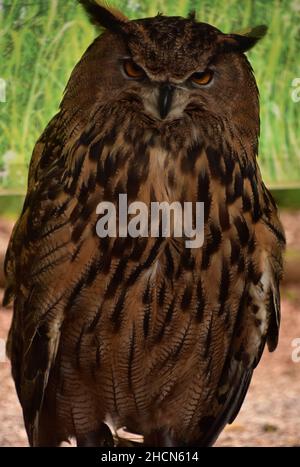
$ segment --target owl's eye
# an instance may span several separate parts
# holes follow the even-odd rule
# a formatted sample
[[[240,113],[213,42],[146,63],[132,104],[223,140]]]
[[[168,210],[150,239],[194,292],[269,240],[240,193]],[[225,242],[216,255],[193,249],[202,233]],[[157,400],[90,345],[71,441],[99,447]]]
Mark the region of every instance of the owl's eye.
[[[213,77],[213,73],[211,70],[207,70],[203,72],[197,72],[191,75],[190,79],[194,84],[202,86],[206,85],[210,83]]]
[[[143,69],[139,66],[132,60],[130,59],[128,59],[124,61],[123,65],[124,71],[127,76],[132,79],[137,79],[135,80],[141,79],[145,77],[145,73]]]

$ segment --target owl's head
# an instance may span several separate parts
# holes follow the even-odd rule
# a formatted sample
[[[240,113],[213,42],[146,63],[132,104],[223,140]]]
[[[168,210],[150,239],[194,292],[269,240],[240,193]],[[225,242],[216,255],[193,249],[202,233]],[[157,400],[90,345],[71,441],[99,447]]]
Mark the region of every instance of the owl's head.
[[[244,53],[252,47],[266,32],[266,26],[255,27],[244,34],[225,34],[209,24],[198,22],[192,12],[187,18],[159,16],[130,21],[119,12],[105,7],[92,0],[79,0],[87,11],[93,23],[106,30],[89,48],[73,75],[74,88],[78,91],[76,80],[80,74],[82,84],[88,91],[91,101],[99,99],[114,103],[119,101],[120,105],[127,99],[131,99],[142,118],[143,115],[162,123],[179,119],[190,112],[206,118],[221,118],[230,121],[243,118],[252,119],[258,126],[258,94],[255,80]],[[243,121],[236,122],[243,127]]]

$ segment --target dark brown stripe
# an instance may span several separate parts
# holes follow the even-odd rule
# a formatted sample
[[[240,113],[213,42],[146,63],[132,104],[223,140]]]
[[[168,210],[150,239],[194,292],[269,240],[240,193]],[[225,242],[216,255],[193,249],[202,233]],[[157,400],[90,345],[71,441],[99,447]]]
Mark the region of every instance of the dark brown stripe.
[[[54,211],[53,214],[55,217],[59,217],[63,215],[65,212],[69,204],[70,200],[68,197],[61,205],[56,206]]]
[[[47,200],[47,198],[52,201],[56,199],[62,192],[62,188],[61,186],[57,184],[54,184],[49,186],[47,191],[46,198]]]
[[[98,308],[96,313],[95,316],[92,321],[89,325],[87,329],[87,333],[92,333],[95,329],[98,323],[101,316],[102,308],[102,303]]]
[[[250,239],[248,245],[248,252],[249,254],[253,254],[255,250],[256,244],[255,235],[253,234]]]
[[[250,234],[248,226],[244,218],[238,217],[234,220],[234,224],[236,228],[239,238],[240,242],[243,247],[246,246],[249,240],[250,236]]]
[[[179,355],[183,348],[186,341],[186,338],[190,328],[191,322],[191,320],[190,320],[188,325],[185,330],[183,335],[182,335],[180,340],[176,347],[172,356],[172,359],[176,361],[178,359]]]
[[[95,137],[96,131],[95,133],[95,129],[96,125],[94,124],[89,128],[85,129],[82,133],[79,139],[79,143],[80,145],[89,146]]]
[[[91,199],[83,208],[80,214],[81,216],[81,220],[89,224],[89,222],[88,222],[96,211],[97,206],[98,204],[98,200],[96,199]]]
[[[88,286],[92,285],[95,280],[98,276],[98,275],[101,270],[101,260],[98,258],[92,262],[88,269],[88,271],[85,276],[86,278],[86,286]]]
[[[232,155],[231,154],[227,154],[224,158],[225,169],[224,180],[223,180],[226,185],[228,185],[232,183],[234,169],[235,165],[235,161]]]
[[[235,200],[242,196],[243,192],[243,179],[240,172],[238,170],[235,175],[234,182],[234,200]]]
[[[219,295],[218,299],[220,304],[219,313],[219,315],[223,314],[225,305],[228,298],[229,293],[230,281],[230,271],[227,262],[224,260],[223,262],[221,275],[220,286]]]
[[[138,238],[134,243],[134,247],[132,252],[130,256],[130,259],[133,261],[138,261],[142,258],[141,257],[145,251],[146,247],[147,247],[148,239],[147,237],[143,238]]]
[[[137,197],[138,193],[140,189],[141,181],[140,171],[139,166],[135,165],[129,168],[127,182],[126,190],[128,197],[129,200],[138,198]]]
[[[243,271],[244,273],[245,267],[245,259],[243,255],[240,255],[238,262],[238,269],[237,271],[240,275]]]
[[[66,306],[66,310],[70,310],[74,305],[78,296],[85,286],[85,276],[84,276],[82,277],[81,277],[73,288],[69,296]]]
[[[83,205],[86,203],[90,194],[88,185],[85,185],[85,183],[82,183],[79,189],[78,200],[79,203]]]
[[[64,227],[69,224],[69,219],[68,219],[63,222],[59,223],[49,227],[49,223],[42,232],[42,235],[39,237],[42,239],[47,238],[45,237],[49,236],[61,228]]]
[[[161,307],[163,307],[164,302],[166,295],[166,285],[165,280],[163,280],[161,286],[159,290],[158,299],[158,305]]]
[[[78,257],[81,251],[81,249],[84,243],[84,241],[80,241],[77,245],[70,259],[71,262],[74,262]]]
[[[99,369],[101,365],[101,356],[100,345],[98,345],[96,351],[96,367]]]
[[[122,237],[118,237],[112,242],[114,242],[111,250],[111,256],[115,257],[120,258],[126,254],[126,257],[130,250],[131,251],[134,240],[134,239],[129,236],[123,238]]]
[[[204,204],[204,218],[205,222],[207,222],[209,218],[211,205],[212,201],[212,196],[210,192],[210,183],[209,174],[206,172],[199,174],[198,181],[198,190],[197,197],[199,202],[203,202]]]
[[[277,208],[276,203],[272,195],[268,189],[266,188],[264,184],[262,184],[263,191],[263,195],[264,201],[267,207],[270,203],[272,207],[276,212]]]
[[[112,298],[115,294],[118,287],[122,282],[124,278],[125,272],[128,262],[128,257],[124,256],[125,257],[121,258],[111,279],[105,293],[105,298]]]
[[[168,184],[171,189],[174,189],[175,187],[175,174],[174,169],[169,169],[168,176]]]
[[[248,278],[253,284],[257,285],[261,278],[262,274],[262,272],[257,269],[254,264],[253,261],[249,261],[247,270],[248,274]]]
[[[173,275],[174,269],[174,263],[170,248],[168,244],[165,249],[166,267],[166,273],[167,277],[171,277]]]
[[[100,140],[91,145],[91,146],[89,150],[89,159],[92,161],[97,162],[100,158],[102,154],[104,145],[104,143],[103,139],[101,140]]]
[[[149,333],[149,328],[151,313],[151,308],[148,304],[145,308],[143,322],[143,327],[144,337],[147,338]]]
[[[252,205],[251,200],[249,195],[245,190],[242,197],[243,205],[243,211],[244,213],[248,212],[252,209]]]
[[[129,389],[132,390],[132,368],[134,356],[135,346],[135,330],[134,323],[133,323],[131,339],[129,352],[128,365],[128,381]]]
[[[117,199],[119,195],[119,194],[123,194],[126,193],[126,180],[120,179],[122,180],[119,180],[114,189],[113,196],[114,199]]]
[[[184,154],[181,160],[181,169],[183,173],[186,173],[193,172],[197,159],[201,154],[203,146],[198,144],[193,144],[193,145],[189,147],[186,154]]]
[[[151,300],[151,288],[150,281],[148,281],[144,292],[143,293],[142,300],[143,304],[150,304]]]
[[[280,296],[277,297],[278,301],[275,308],[275,301],[274,292],[270,289],[268,293],[268,312],[269,316],[268,339],[268,348],[270,352],[274,351],[278,344],[278,337],[280,321],[280,306],[279,304],[280,300]]]
[[[219,204],[219,220],[221,228],[223,232],[228,230],[230,228],[230,224],[229,211],[226,205],[224,204]]]
[[[43,266],[38,269],[36,269],[32,272],[29,272],[30,278],[31,280],[39,276],[48,271],[50,270],[48,269],[52,269],[52,270],[59,265],[67,261],[69,258],[70,257],[69,252],[64,253],[66,254],[62,254],[55,260],[50,262]]]
[[[183,310],[187,310],[189,307],[191,303],[193,293],[193,289],[191,285],[188,285],[185,289],[182,297],[181,304],[181,309]]]
[[[262,213],[260,205],[260,203],[258,191],[256,177],[255,179],[254,177],[250,179],[253,195],[252,212],[252,216],[253,222],[258,222],[261,217]]]
[[[133,272],[132,272],[127,280],[126,285],[129,286],[135,283],[135,282],[143,270],[144,270],[150,267],[156,258],[158,254],[161,243],[164,241],[164,237],[158,237],[158,238],[153,246],[147,259],[141,264],[137,266]]]
[[[218,179],[218,180],[222,182],[224,180],[225,176],[224,170],[222,169],[221,164],[221,155],[219,150],[215,150],[214,148],[210,147],[209,146],[206,150],[207,157],[212,178]]]
[[[241,251],[240,246],[235,240],[232,239],[230,240],[231,244],[231,255],[230,259],[231,265],[233,265],[237,263],[240,257],[240,255]]]
[[[73,225],[77,222],[80,216],[81,211],[82,209],[82,205],[81,205],[78,203],[77,203],[72,211],[70,215],[70,223]]]
[[[197,322],[202,322],[204,314],[205,306],[205,296],[201,279],[200,279],[197,285],[197,301],[196,314],[196,318]]]
[[[111,321],[113,324],[113,328],[114,332],[118,332],[121,326],[122,321],[121,319],[124,308],[125,302],[126,290],[123,290],[120,296],[112,313],[111,317]]]
[[[76,226],[74,226],[71,237],[71,240],[75,243],[76,243],[80,240],[81,236],[87,225],[87,223],[85,222],[78,222]]]
[[[194,269],[195,265],[195,259],[193,255],[192,254],[192,250],[189,248],[185,248],[181,254],[180,267],[179,271],[181,272],[181,268],[183,268],[185,270],[191,271]]]
[[[285,237],[283,233],[272,224],[268,221],[264,219],[264,222],[274,234],[277,238],[282,244],[285,244]]]
[[[211,344],[212,340],[212,323],[213,319],[211,314],[211,317],[208,330],[207,333],[204,344],[204,352],[203,356],[206,360],[209,357]]]
[[[55,247],[47,251],[47,252],[40,256],[39,257],[37,252],[37,255],[39,263],[40,265],[41,263],[41,262],[50,256],[54,254],[61,249],[62,249],[68,245],[70,244],[69,240],[68,240],[64,242],[55,246]],[[36,268],[33,268],[33,272],[35,269]]]
[[[167,306],[166,311],[165,319],[159,331],[157,338],[158,342],[162,339],[166,328],[169,323],[171,322],[174,311],[175,298],[173,298],[173,299],[169,305]]]
[[[24,377],[29,380],[34,380],[39,372],[44,373],[47,369],[49,362],[49,339],[48,334],[49,330],[47,324],[41,324],[37,329],[33,338],[31,342],[30,349],[30,357],[25,359]]]
[[[208,240],[206,245],[204,245],[203,250],[202,262],[201,267],[204,270],[208,268],[210,261],[212,255],[217,252],[221,243],[222,239],[222,234],[218,226],[212,223],[210,226],[210,236]]]
[[[80,154],[75,158],[75,160],[74,164],[72,168],[72,172],[71,176],[74,178],[74,182],[78,184],[78,180],[81,174],[83,163],[85,159],[86,154],[84,153]]]
[[[99,160],[97,166],[97,168],[96,183],[103,187],[107,188],[108,182],[111,177],[115,174],[118,167],[119,161],[116,157],[120,154],[112,153],[108,153],[105,159],[106,160],[100,159]],[[103,147],[103,151],[105,147],[110,147],[106,145],[106,146]]]

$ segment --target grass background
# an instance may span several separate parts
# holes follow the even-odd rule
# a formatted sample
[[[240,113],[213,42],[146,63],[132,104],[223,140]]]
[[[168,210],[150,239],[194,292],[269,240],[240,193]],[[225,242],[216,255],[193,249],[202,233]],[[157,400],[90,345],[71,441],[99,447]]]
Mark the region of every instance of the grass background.
[[[0,193],[24,193],[28,165],[35,142],[52,116],[56,113],[68,78],[73,67],[97,33],[88,21],[77,0],[0,0],[0,76],[6,83],[6,103],[0,102]],[[269,34],[249,54],[260,89],[261,99],[261,134],[259,159],[265,180],[269,186],[279,188],[300,187],[300,102],[296,103],[292,100],[292,81],[300,75],[300,0],[184,0],[116,0],[112,3],[121,9],[131,18],[155,15],[159,11],[169,15],[186,15],[190,9],[195,8],[199,20],[211,23],[225,32],[238,31],[253,25],[264,24],[269,25]]]

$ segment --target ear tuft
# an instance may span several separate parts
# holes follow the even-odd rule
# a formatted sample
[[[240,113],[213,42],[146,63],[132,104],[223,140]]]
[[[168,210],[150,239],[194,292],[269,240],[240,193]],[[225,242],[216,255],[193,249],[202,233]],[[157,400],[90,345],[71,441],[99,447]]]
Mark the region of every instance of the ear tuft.
[[[267,26],[263,25],[258,26],[239,33],[225,34],[219,39],[219,43],[223,50],[224,51],[233,52],[235,51],[243,53],[251,49],[260,39],[264,37],[268,30]]]
[[[196,12],[194,9],[190,11],[187,18],[190,20],[195,21],[196,19]]]
[[[253,28],[251,28],[243,32],[242,35],[248,37],[254,38],[257,40],[258,40],[265,36],[267,32],[268,28],[266,25],[260,25]]]
[[[78,0],[83,7],[87,13],[90,19],[91,23],[96,25],[119,33],[122,29],[122,25],[130,20],[119,11],[114,8],[107,6],[102,0],[101,4],[98,0]]]

